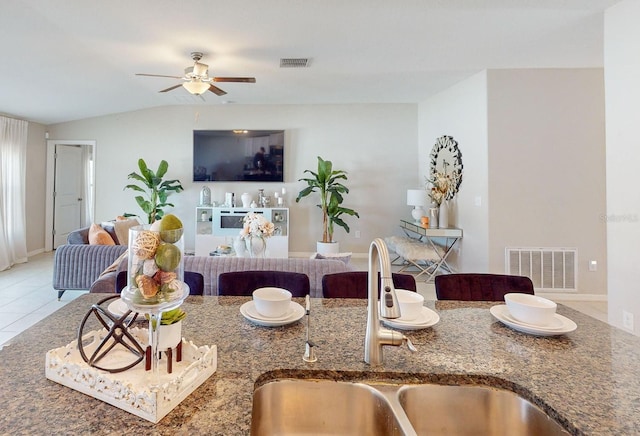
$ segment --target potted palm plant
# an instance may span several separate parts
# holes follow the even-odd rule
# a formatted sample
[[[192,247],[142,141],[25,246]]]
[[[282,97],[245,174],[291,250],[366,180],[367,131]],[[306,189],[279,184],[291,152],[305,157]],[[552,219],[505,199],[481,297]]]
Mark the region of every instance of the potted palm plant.
[[[140,174],[133,172],[128,175],[128,178],[136,180],[142,183],[144,187],[133,184],[126,185],[124,189],[129,189],[146,194],[146,198],[141,195],[135,197],[137,203],[146,215],[149,225],[163,217],[165,207],[173,207],[173,204],[167,202],[168,195],[174,192],[182,192],[183,188],[179,180],[162,180],[168,169],[168,163],[163,159],[155,172],[147,167],[146,163],[142,158],[138,160],[138,166],[140,170]],[[133,214],[125,213],[125,217],[136,216]]]
[[[297,202],[314,192],[318,192],[320,196],[320,203],[316,206],[322,210],[322,240],[318,242],[317,250],[319,253],[334,252],[339,252],[339,245],[333,239],[334,229],[334,225],[341,226],[348,234],[350,230],[348,225],[342,218],[343,215],[355,216],[359,218],[359,214],[353,210],[342,206],[344,199],[344,195],[349,193],[349,189],[340,182],[347,179],[347,173],[342,170],[334,170],[331,160],[324,160],[318,156],[318,162],[317,171],[305,170],[304,173],[309,173],[312,177],[298,179],[304,181],[307,185],[304,189],[299,192],[295,202]]]

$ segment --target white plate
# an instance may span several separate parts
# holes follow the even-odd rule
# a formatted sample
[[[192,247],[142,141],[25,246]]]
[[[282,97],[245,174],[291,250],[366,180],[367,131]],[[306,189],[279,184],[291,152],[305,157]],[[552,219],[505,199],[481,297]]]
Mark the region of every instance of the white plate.
[[[513,316],[510,312],[507,306],[505,304],[506,310],[502,308],[502,316],[509,321],[522,326],[530,328],[546,330],[554,331],[557,330],[561,330],[565,328],[564,322],[558,317],[553,316],[551,323],[548,325],[537,325],[524,322],[519,320]]]
[[[274,327],[286,325],[300,320],[305,314],[305,309],[299,304],[295,302],[291,302],[291,310],[290,314],[287,318],[275,320],[268,318],[264,318],[259,315],[256,318],[249,313],[257,314],[254,303],[253,301],[249,301],[240,306],[240,313],[248,320],[258,325],[269,327]]]
[[[553,316],[562,323],[562,327],[555,329],[533,326],[516,321],[509,313],[506,305],[497,305],[490,308],[490,313],[498,320],[509,327],[520,332],[540,336],[552,336],[565,334],[576,330],[577,324],[573,321],[557,313]]]
[[[254,319],[257,319],[263,321],[280,321],[285,320],[291,317],[295,310],[295,302],[290,302],[290,305],[285,314],[281,316],[277,317],[266,317],[258,312],[255,304],[247,305],[245,308],[247,315]]]
[[[107,308],[111,313],[119,317],[120,317],[130,310],[127,304],[119,297],[109,304]],[[128,318],[136,312],[132,312]]]
[[[381,318],[383,323],[388,326],[394,328],[401,330],[416,330],[428,328],[438,323],[440,318],[436,312],[427,307],[423,307],[422,312],[418,318],[410,321],[402,320],[402,318],[392,319]]]

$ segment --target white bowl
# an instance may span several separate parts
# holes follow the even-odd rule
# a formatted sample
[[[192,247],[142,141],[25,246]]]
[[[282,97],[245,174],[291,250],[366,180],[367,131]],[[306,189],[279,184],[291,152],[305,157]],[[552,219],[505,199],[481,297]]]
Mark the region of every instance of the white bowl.
[[[424,301],[424,297],[417,292],[401,289],[396,289],[395,291],[400,309],[402,320],[412,320],[421,315]]]
[[[281,317],[286,314],[289,309],[292,296],[291,292],[283,288],[271,287],[257,288],[253,293],[253,299],[255,307],[258,313],[266,318],[276,318]]]
[[[515,319],[528,324],[539,326],[549,325],[552,321],[556,312],[557,304],[549,299],[529,294],[515,293],[507,293],[504,297],[508,310]]]

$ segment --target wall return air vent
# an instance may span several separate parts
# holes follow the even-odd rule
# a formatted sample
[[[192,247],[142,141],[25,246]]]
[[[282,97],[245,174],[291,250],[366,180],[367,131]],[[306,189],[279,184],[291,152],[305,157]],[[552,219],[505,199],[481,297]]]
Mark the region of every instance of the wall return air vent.
[[[578,258],[577,249],[569,248],[508,248],[505,251],[506,274],[525,276],[531,279],[536,290],[545,291],[577,291],[577,272]]]
[[[310,58],[280,58],[280,68],[305,68],[309,67],[310,62]]]

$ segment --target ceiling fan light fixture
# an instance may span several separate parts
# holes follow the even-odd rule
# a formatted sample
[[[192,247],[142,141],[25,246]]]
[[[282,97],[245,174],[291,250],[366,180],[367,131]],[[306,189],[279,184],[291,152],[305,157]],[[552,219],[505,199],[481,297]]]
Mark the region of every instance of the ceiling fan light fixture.
[[[193,81],[184,82],[182,85],[188,92],[194,95],[200,95],[206,92],[210,88],[210,84],[197,80],[191,80]]]
[[[202,63],[196,62],[195,63],[192,71],[194,75],[203,77],[208,75],[208,65]]]

